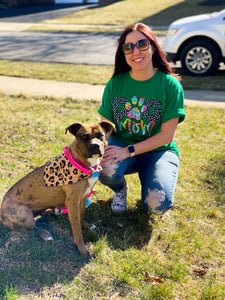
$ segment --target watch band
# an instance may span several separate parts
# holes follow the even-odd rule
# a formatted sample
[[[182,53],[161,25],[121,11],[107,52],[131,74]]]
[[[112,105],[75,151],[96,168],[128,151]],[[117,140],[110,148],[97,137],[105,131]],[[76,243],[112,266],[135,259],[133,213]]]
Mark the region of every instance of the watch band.
[[[131,157],[134,156],[135,156],[135,149],[133,145],[129,145],[128,147],[128,151],[129,151]]]

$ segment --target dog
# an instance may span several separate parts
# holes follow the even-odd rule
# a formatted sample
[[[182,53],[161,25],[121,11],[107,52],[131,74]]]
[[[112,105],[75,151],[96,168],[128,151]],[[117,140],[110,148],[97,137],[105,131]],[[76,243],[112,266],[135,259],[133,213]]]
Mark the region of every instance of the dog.
[[[87,125],[88,124],[75,123],[66,128],[65,133],[70,132],[75,138],[71,145],[64,148],[64,152],[42,166],[35,169],[23,177],[10,188],[3,198],[0,213],[0,218],[3,224],[12,230],[23,230],[36,228],[34,213],[43,210],[50,208],[62,208],[66,206],[68,212],[68,216],[72,229],[74,241],[80,254],[85,257],[90,257],[90,253],[85,246],[82,233],[82,227],[87,229],[88,225],[84,220],[85,214],[85,207],[87,196],[91,191],[98,179],[98,175],[100,171],[100,161],[103,156],[105,148],[107,147],[107,135],[115,128],[113,124],[107,121],[102,121],[98,123]]]

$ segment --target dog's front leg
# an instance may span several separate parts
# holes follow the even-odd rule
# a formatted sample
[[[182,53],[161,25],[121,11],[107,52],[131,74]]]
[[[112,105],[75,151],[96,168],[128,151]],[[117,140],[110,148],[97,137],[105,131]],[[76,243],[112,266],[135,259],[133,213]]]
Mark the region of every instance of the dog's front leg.
[[[69,197],[67,197],[65,204],[67,208],[69,220],[72,228],[74,240],[75,244],[76,244],[81,255],[88,258],[89,256],[90,258],[90,254],[89,252],[85,246],[83,239],[83,237],[81,225],[80,202],[83,199],[79,199],[77,198],[74,200],[73,198]]]
[[[90,226],[85,220],[85,214],[86,204],[87,196],[85,196],[81,201],[80,206],[80,210],[81,224],[82,228],[87,229],[91,228],[90,227]]]

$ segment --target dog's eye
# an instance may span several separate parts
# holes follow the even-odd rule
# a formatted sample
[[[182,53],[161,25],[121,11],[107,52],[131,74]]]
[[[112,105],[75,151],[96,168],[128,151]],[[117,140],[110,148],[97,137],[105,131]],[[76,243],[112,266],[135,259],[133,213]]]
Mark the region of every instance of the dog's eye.
[[[85,134],[82,136],[83,140],[89,140],[89,134]]]
[[[104,135],[100,133],[96,135],[96,138],[100,140],[102,140],[104,136]]]

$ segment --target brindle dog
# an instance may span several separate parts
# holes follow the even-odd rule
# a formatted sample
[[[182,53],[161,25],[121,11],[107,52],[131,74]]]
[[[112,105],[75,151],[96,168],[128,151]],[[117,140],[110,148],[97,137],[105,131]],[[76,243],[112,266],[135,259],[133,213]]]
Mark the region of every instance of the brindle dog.
[[[82,233],[82,227],[88,226],[84,219],[85,215],[85,206],[87,196],[95,184],[98,178],[98,172],[95,165],[99,166],[100,160],[103,156],[107,143],[106,135],[114,129],[114,125],[106,121],[100,121],[102,122],[89,125],[85,124],[75,123],[66,128],[66,132],[68,131],[76,137],[72,144],[64,149],[64,153],[58,156],[51,161],[29,173],[13,185],[4,196],[1,206],[0,214],[3,224],[13,230],[22,230],[35,228],[35,220],[33,212],[56,207],[60,208],[67,207],[69,220],[72,228],[74,240],[81,255],[88,258],[91,255],[85,246]],[[74,161],[81,165],[85,172],[70,169]],[[75,178],[79,181],[74,182]],[[65,157],[69,157],[69,160]]]

